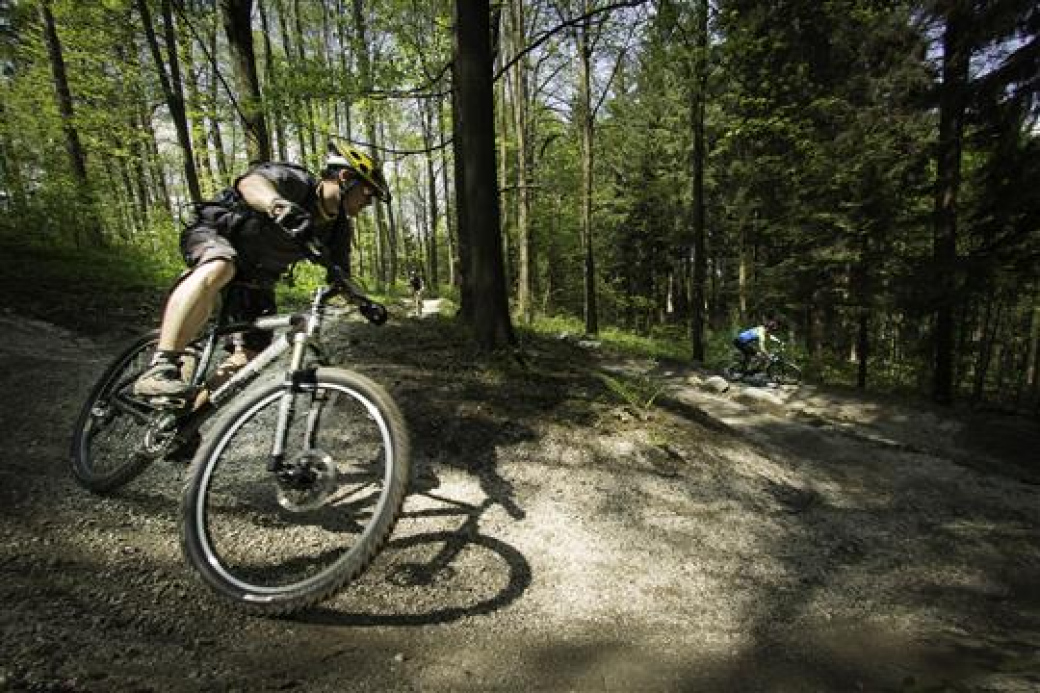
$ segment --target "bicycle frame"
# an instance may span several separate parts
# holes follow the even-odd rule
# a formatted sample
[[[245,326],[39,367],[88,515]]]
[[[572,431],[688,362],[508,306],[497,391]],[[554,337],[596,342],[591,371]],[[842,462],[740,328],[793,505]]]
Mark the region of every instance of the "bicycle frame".
[[[324,320],[326,304],[330,298],[345,291],[336,287],[324,286],[314,290],[309,312],[264,316],[250,322],[228,323],[227,306],[222,306],[219,317],[201,338],[204,344],[201,355],[197,358],[190,380],[190,392],[202,392],[205,388],[206,375],[223,337],[253,329],[270,330],[283,333],[276,336],[268,347],[261,351],[227,381],[209,393],[205,403],[176,417],[177,437],[185,438],[195,432],[212,414],[237,395],[243,388],[272,363],[291,349],[292,353],[285,380],[286,388],[280,406],[275,438],[268,467],[269,471],[278,471],[284,458],[285,438],[292,416],[294,394],[304,389],[307,382],[313,379],[305,368],[308,348],[317,354],[311,361],[323,365],[327,362],[317,341]]]

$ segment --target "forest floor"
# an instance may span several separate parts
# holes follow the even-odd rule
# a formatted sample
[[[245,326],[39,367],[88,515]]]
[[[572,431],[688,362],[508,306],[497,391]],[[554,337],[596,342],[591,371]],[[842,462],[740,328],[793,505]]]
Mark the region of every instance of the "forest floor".
[[[184,467],[159,463],[120,493],[102,499],[76,486],[66,468],[71,422],[95,377],[155,306],[112,314],[82,306],[70,311],[0,311],[0,691],[968,691],[1036,691],[1040,685],[1040,436],[1035,420],[932,409],[921,404],[808,385],[766,393],[739,388],[713,395],[699,384],[706,374],[617,356],[564,339],[529,339],[526,365],[476,355],[446,318],[407,316],[403,306],[383,329],[348,320],[331,325],[326,336],[336,361],[383,382],[400,403],[411,430],[418,478],[391,543],[362,578],[319,608],[279,621],[245,615],[218,603],[180,558],[177,516]]]

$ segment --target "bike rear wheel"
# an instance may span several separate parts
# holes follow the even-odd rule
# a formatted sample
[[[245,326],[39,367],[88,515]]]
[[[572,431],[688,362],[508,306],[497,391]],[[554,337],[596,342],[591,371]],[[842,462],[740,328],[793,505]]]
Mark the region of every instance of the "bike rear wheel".
[[[744,370],[744,359],[741,357],[735,357],[731,363],[724,367],[722,372],[723,376],[727,381],[734,382],[743,380],[746,374]]]
[[[183,502],[183,549],[188,562],[215,593],[253,611],[269,614],[285,614],[322,601],[362,572],[385,544],[400,514],[410,477],[409,442],[401,413],[383,388],[362,375],[338,369],[319,368],[294,396],[294,413],[288,422],[284,462],[295,476],[290,480],[267,469],[285,388],[283,379],[267,381],[248,391],[216,421],[192,464]]]
[[[72,473],[80,484],[94,492],[105,493],[121,487],[142,473],[153,459],[139,452],[152,412],[148,406],[133,397],[131,391],[136,378],[149,366],[158,338],[157,332],[153,332],[141,337],[119,355],[107,368],[92,389],[77,419],[73,433],[70,460]]]

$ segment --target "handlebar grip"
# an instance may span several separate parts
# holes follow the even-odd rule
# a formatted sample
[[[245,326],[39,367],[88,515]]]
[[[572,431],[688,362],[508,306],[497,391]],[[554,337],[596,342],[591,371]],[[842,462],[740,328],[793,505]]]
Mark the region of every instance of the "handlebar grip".
[[[359,310],[363,316],[373,324],[378,325],[382,325],[386,323],[388,319],[388,313],[385,307],[379,303],[371,302],[360,304]]]

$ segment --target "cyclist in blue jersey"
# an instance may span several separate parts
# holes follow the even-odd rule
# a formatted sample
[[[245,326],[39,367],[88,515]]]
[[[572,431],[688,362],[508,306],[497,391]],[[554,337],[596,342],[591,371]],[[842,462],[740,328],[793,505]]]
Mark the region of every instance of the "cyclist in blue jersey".
[[[779,328],[778,320],[769,317],[763,324],[743,330],[734,338],[733,344],[743,357],[741,369],[747,375],[753,374],[768,364],[769,354],[767,343],[772,334]]]

